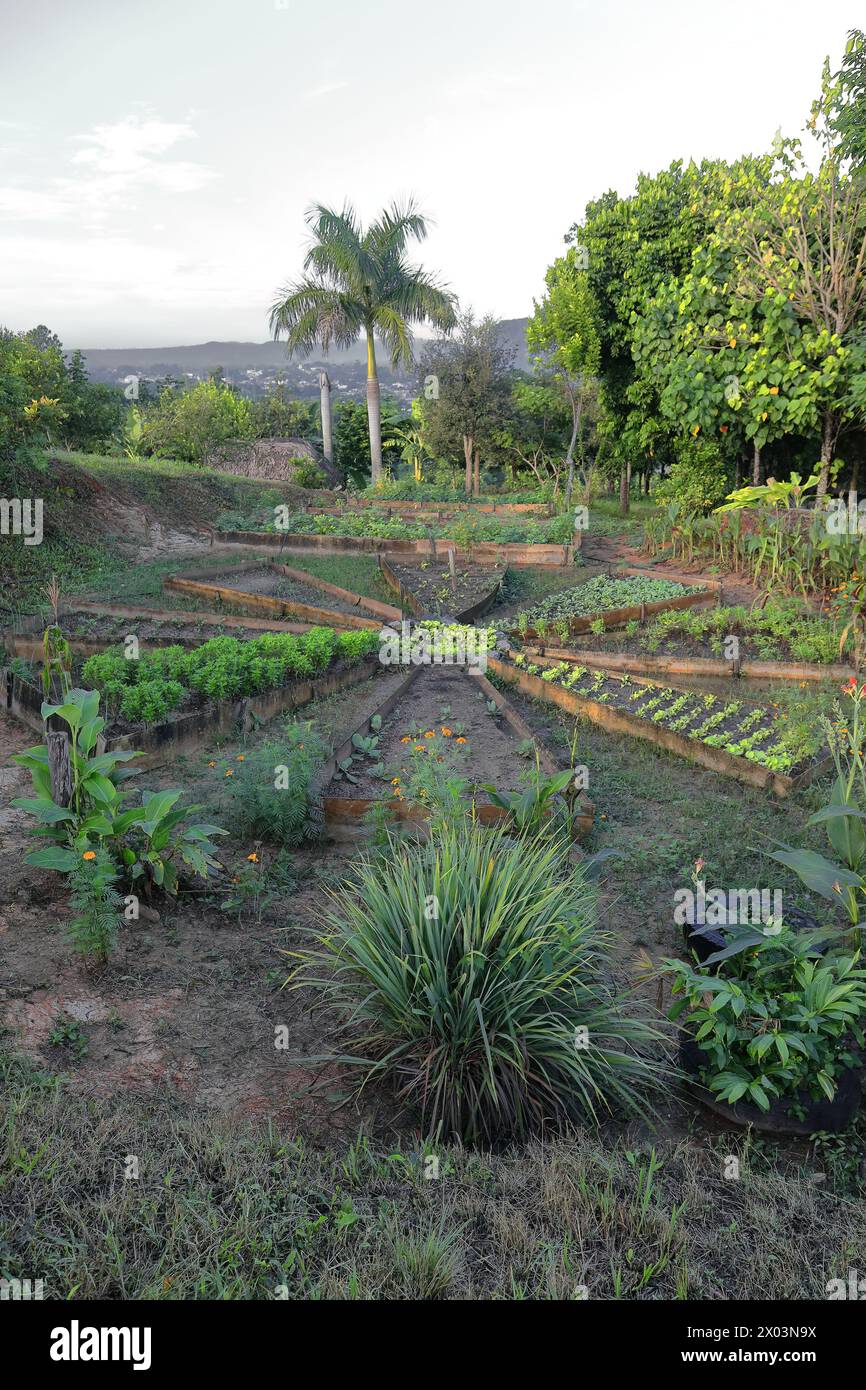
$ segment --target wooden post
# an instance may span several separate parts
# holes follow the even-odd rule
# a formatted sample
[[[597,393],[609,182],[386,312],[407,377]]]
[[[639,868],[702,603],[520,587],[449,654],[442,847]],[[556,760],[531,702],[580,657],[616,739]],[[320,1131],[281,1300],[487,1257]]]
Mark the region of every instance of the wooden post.
[[[64,731],[48,730],[46,734],[52,798],[56,804],[62,807],[68,807],[72,798],[73,782],[69,751],[69,735]]]

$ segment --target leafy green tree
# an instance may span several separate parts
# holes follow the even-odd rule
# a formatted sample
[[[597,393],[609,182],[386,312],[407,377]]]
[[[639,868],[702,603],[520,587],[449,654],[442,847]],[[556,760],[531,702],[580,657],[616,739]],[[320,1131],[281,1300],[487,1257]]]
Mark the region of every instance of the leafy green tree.
[[[210,379],[181,393],[168,386],[161,392],[157,406],[148,410],[145,426],[145,440],[150,453],[163,454],[199,464],[205,462],[209,454],[221,444],[253,439],[253,414],[250,401],[226,386]]]
[[[291,438],[314,439],[319,431],[315,406],[309,402],[287,396],[283,387],[277,388],[252,402],[252,429],[257,438]]]
[[[434,393],[423,401],[428,445],[436,457],[453,458],[462,446],[465,468],[465,489],[467,494],[480,492],[480,457],[482,448],[492,454],[510,416],[515,349],[501,341],[499,322],[489,315],[477,321],[471,309],[461,313],[454,336],[443,336],[426,346],[421,359],[421,372]]]
[[[275,337],[285,332],[290,351],[310,353],[318,343],[326,353],[331,343],[348,348],[363,333],[367,348],[367,401],[372,481],[378,482],[383,467],[379,385],[376,362],[375,337],[385,345],[394,368],[413,364],[411,325],[429,322],[446,332],[454,325],[454,297],[424,270],[407,262],[406,250],[410,241],[424,241],[428,223],[411,201],[403,206],[395,204],[364,230],[350,204],[341,213],[316,203],[307,213],[307,224],[314,240],[304,261],[305,277],[280,291],[271,311],[270,324]]]
[[[662,412],[655,383],[641,372],[632,352],[634,319],[663,284],[688,272],[694,248],[703,242],[711,226],[700,192],[707,168],[676,162],[655,176],[639,175],[635,193],[624,199],[611,191],[587,205],[583,221],[572,228],[565,239],[575,244],[577,265],[585,265],[588,285],[596,307],[599,344],[599,372],[603,418],[600,428],[613,464],[619,469],[622,510],[628,510],[628,471],[633,459],[654,457],[658,463],[674,461],[674,442],[679,432]]]
[[[590,288],[587,273],[578,263],[576,247],[571,247],[564,257],[558,258],[546,273],[547,292],[541,302],[534,302],[534,313],[527,326],[527,346],[535,354],[539,367],[550,374],[566,400],[571,414],[571,429],[565,460],[567,475],[565,494],[568,504],[573,490],[575,448],[579,438],[584,410],[600,366],[600,344],[597,306]]]

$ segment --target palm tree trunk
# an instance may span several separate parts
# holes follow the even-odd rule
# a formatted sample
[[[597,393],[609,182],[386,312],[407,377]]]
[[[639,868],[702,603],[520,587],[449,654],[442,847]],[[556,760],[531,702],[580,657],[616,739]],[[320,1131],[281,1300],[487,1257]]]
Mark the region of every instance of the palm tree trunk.
[[[372,329],[367,328],[367,354],[368,360],[367,389],[367,402],[371,459],[371,480],[375,484],[381,480],[382,472],[381,424],[380,409],[380,391],[376,368],[375,351]]]
[[[333,444],[330,389],[330,381],[326,370],[321,370],[319,374],[321,418],[323,447],[323,456],[327,463],[333,465]]]

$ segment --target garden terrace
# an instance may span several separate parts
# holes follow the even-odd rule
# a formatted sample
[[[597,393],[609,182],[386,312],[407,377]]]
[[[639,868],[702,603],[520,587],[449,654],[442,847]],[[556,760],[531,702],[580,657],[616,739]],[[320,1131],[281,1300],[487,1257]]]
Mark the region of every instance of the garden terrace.
[[[376,668],[371,659],[379,644],[378,633],[363,631],[338,633],[328,628],[314,628],[302,634],[269,633],[245,641],[222,635],[192,649],[174,645],[143,652],[137,660],[126,659],[122,649],[104,651],[88,658],[78,676],[84,688],[99,690],[108,724],[100,737],[100,751],[134,748],[145,752],[149,766],[182,749],[196,748],[204,739],[254,720],[265,722],[280,712],[301,707],[316,696],[330,693],[365,679]],[[41,691],[10,671],[5,674],[6,709],[41,732]]]
[[[558,636],[564,640],[570,635],[590,631],[595,625],[601,629],[645,620],[651,614],[716,602],[719,594],[718,587],[711,585],[689,586],[678,581],[646,574],[640,571],[626,569],[611,575],[597,575],[583,583],[551,595],[519,614],[511,635],[529,639]]]
[[[571,657],[589,665],[619,671],[706,676],[742,676],[746,678],[842,682],[852,675],[851,667],[838,663],[839,638],[831,623],[791,601],[751,609],[735,606],[661,612],[640,629],[636,620],[628,624],[625,632],[576,636],[567,651],[546,640],[537,650],[552,657]],[[727,647],[731,637],[738,639],[734,648]],[[726,649],[736,651],[736,656],[724,656]]]
[[[196,571],[195,575],[170,576],[163,583],[166,591],[190,594],[214,607],[291,616],[308,623],[329,625],[338,628],[356,628],[377,629],[382,619],[392,619],[400,615],[393,606],[349,591],[305,572],[285,565],[250,561],[238,566]],[[327,596],[327,608],[317,601]]]
[[[822,762],[823,729],[790,719],[784,711],[731,698],[660,686],[644,679],[615,675],[569,662],[540,658],[534,663],[518,651],[508,660],[491,657],[490,672],[534,697],[544,699],[612,731],[631,734],[712,769],[783,796],[810,780]]]
[[[265,632],[306,632],[311,625],[197,610],[165,609],[80,602],[70,606],[58,615],[58,627],[76,657],[83,658],[123,641],[129,635],[136,636],[142,650],[169,645],[198,645],[212,637],[228,635],[241,639],[258,636]],[[45,621],[37,616],[17,621],[2,634],[3,645],[9,655],[31,663],[42,662]]]
[[[492,783],[500,793],[515,792],[525,787],[536,757],[542,773],[550,777],[560,770],[551,755],[503,695],[481,676],[446,666],[418,666],[408,672],[398,687],[377,703],[325,766],[318,780],[322,795],[325,825],[332,838],[352,841],[372,834],[377,807],[400,826],[423,827],[440,778],[451,781],[468,814],[471,806],[482,824],[495,825],[507,822],[508,814],[493,803],[483,784]],[[586,834],[592,826],[593,805],[582,796],[573,823],[573,834]]]
[[[450,615],[461,622],[468,622],[488,611],[497,601],[507,572],[505,568],[486,566],[465,562],[455,566],[453,582],[450,565],[426,560],[414,566],[390,563],[380,556],[379,561],[381,573],[391,589],[399,597],[401,609],[420,617]]]

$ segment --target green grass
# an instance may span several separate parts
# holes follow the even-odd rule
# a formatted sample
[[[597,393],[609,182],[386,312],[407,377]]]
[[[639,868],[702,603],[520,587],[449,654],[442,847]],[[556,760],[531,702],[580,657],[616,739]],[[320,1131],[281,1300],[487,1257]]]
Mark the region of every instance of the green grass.
[[[304,571],[361,595],[394,604],[397,598],[383,579],[376,558],[368,555],[321,556],[312,554],[285,556],[285,562],[291,566]]]
[[[866,1206],[848,1182],[846,1154],[863,1141],[852,1135],[831,1153],[769,1160],[765,1147],[733,1134],[656,1141],[580,1131],[498,1154],[443,1146],[434,1153],[392,1141],[383,1147],[362,1139],[323,1152],[278,1129],[237,1123],[188,1106],[129,1094],[112,1099],[90,1098],[8,1056],[0,1059],[6,1117],[0,1141],[0,1260],[5,1277],[42,1277],[48,1299],[526,1299],[659,1299],[822,1299],[827,1280],[845,1275],[866,1243]],[[723,1158],[740,1158],[740,1182],[722,1178]],[[138,1157],[139,1180],[124,1180],[127,1154]],[[810,1178],[815,1166],[829,1174],[820,1187]]]

